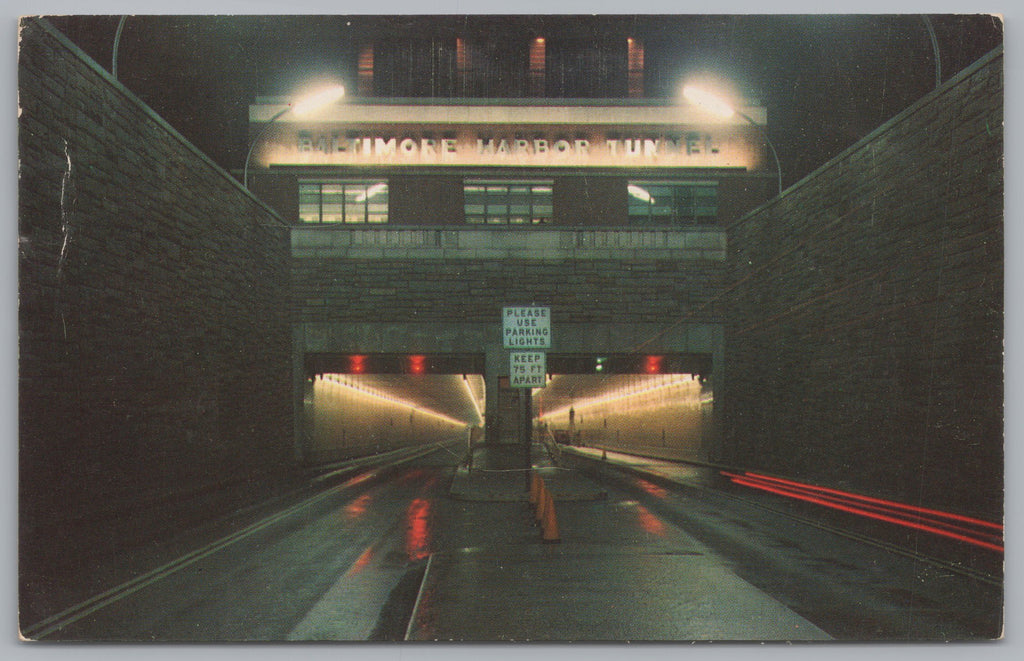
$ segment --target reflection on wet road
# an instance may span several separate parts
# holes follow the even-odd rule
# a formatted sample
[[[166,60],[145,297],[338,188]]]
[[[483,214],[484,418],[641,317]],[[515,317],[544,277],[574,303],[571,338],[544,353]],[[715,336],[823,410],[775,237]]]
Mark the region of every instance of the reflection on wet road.
[[[562,544],[544,545],[526,499],[473,499],[469,477],[491,475],[514,492],[522,482],[511,462],[520,451],[483,453],[473,474],[459,468],[459,449],[434,451],[401,468],[368,470],[268,511],[260,519],[203,544],[34,627],[33,637],[59,640],[192,641],[319,640],[695,640],[948,639],[989,637],[998,618],[999,589],[803,522],[709,489],[697,478],[689,495],[640,476],[588,472],[570,465],[542,469],[554,491]],[[453,479],[463,479],[463,494],[456,498]]]
[[[221,539],[113,589],[105,598],[75,610],[51,624],[34,637],[70,640],[278,640],[302,638],[366,639],[377,625],[378,616],[395,585],[430,554],[432,506],[444,493],[442,477],[450,471],[451,456],[441,452],[434,454],[434,463],[390,473],[366,472]]]

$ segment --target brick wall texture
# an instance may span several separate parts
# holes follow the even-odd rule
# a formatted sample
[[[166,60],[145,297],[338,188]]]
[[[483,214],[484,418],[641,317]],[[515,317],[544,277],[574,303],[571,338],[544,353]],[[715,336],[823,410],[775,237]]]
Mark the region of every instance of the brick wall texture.
[[[725,370],[724,436],[720,459],[728,464],[945,509],[1001,518],[1003,499],[1002,367],[1003,289],[1003,57],[998,50],[875,132],[786,193],[730,227]]]
[[[206,488],[262,479],[292,460],[291,336],[288,315],[288,233],[281,220],[243,191],[124,90],[99,73],[84,56],[31,18],[22,22],[19,71],[20,403],[21,538],[27,570],[51,557],[114,537],[131,538],[135,524],[176,514]]]
[[[579,323],[639,322],[672,324],[683,318],[695,321],[718,321],[724,271],[724,262],[699,260],[687,261],[628,259],[575,260],[471,259],[446,262],[432,261],[296,258],[293,275],[295,315],[299,322],[489,322],[498,325],[503,305],[542,304],[551,306],[553,325],[561,321]]]

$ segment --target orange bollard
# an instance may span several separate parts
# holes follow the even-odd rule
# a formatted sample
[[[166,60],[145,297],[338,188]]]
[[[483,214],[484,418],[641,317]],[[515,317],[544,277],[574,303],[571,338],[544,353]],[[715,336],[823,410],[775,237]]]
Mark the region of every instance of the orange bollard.
[[[561,541],[557,521],[553,499],[550,493],[546,493],[546,503],[544,509],[544,517],[542,521],[542,539],[544,543],[558,543]]]
[[[531,477],[529,497],[529,502],[532,507],[536,508],[538,505],[538,485],[539,477],[536,471],[531,471]]]
[[[535,515],[535,519],[538,524],[542,523],[544,515],[544,511],[547,505],[547,490],[545,485],[543,479],[538,477],[538,501]]]

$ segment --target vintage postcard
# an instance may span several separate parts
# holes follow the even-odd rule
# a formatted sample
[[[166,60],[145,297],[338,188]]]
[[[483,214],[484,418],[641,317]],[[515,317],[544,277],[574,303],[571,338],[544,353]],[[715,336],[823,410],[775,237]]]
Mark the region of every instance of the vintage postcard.
[[[18,25],[19,439],[19,630],[23,641],[97,642],[410,641],[509,642],[991,641],[1003,638],[1004,71],[1002,19],[987,15],[71,15],[22,17]]]

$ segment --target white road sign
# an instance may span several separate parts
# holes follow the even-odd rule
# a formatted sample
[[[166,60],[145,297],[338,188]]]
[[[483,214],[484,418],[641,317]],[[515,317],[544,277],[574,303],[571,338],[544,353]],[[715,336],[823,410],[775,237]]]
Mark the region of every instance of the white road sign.
[[[510,352],[510,387],[533,388],[546,386],[546,354],[542,352]]]
[[[504,307],[502,315],[503,319],[503,346],[510,349],[529,348],[551,348],[550,307]]]

